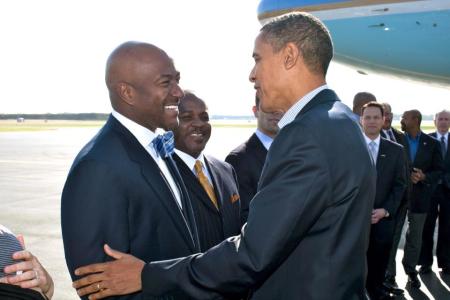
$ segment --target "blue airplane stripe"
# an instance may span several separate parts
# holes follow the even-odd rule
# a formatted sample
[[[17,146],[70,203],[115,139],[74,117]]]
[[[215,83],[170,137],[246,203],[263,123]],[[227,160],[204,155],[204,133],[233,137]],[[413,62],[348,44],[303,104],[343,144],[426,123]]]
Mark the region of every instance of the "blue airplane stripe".
[[[319,5],[336,3],[343,2],[347,2],[349,1],[335,0],[301,0],[303,1],[295,0],[279,0],[275,1],[271,0],[262,0],[258,7],[258,14],[274,11],[286,9],[299,7],[310,6],[314,5],[315,6]]]

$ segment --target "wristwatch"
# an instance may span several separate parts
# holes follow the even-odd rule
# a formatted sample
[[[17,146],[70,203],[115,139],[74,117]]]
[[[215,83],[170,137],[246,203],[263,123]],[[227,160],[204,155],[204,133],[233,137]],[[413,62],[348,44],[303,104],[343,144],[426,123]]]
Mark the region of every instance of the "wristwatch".
[[[383,217],[388,218],[390,216],[389,212],[385,209],[384,208],[385,212],[385,216]]]

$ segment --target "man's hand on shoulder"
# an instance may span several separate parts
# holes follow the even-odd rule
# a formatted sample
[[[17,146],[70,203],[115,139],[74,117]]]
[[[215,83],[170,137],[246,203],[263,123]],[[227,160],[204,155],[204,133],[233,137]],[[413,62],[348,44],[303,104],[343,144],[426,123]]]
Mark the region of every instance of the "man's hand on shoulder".
[[[75,270],[76,276],[84,276],[80,279],[73,282],[73,287],[76,289],[79,296],[89,295],[89,300],[97,299],[101,299],[112,296],[130,294],[141,290],[142,286],[141,281],[141,273],[145,263],[141,260],[131,255],[114,250],[105,244],[104,249],[107,254],[115,259],[114,261],[89,265],[81,267]]]

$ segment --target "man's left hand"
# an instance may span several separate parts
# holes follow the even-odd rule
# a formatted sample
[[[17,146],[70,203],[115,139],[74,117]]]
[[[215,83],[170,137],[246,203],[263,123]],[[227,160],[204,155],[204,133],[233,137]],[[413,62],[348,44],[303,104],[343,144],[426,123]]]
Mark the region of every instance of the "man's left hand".
[[[372,224],[376,224],[377,223],[383,218],[386,216],[386,210],[383,208],[378,208],[380,209],[375,209],[372,211],[371,222]]]
[[[79,296],[89,295],[89,300],[100,299],[116,295],[121,295],[130,294],[141,290],[142,286],[141,281],[141,273],[145,263],[141,260],[131,255],[114,250],[107,245],[104,246],[105,253],[114,258],[114,261],[94,264],[82,267],[75,270],[76,275],[85,277],[73,282],[73,287],[76,289]]]

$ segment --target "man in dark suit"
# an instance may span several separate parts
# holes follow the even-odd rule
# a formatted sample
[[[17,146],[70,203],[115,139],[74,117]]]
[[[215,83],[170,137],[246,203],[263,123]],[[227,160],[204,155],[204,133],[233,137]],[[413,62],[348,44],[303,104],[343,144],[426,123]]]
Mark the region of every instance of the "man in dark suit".
[[[377,101],[376,97],[372,93],[366,92],[358,92],[354,97],[352,110],[353,114],[352,115],[354,120],[359,124],[360,122],[360,117],[362,114],[362,107],[366,104],[370,102],[375,102]]]
[[[271,112],[267,113],[261,110],[259,97],[255,96],[255,105],[252,109],[257,122],[257,128],[255,133],[247,141],[236,148],[226,157],[225,161],[232,165],[237,174],[242,215],[242,223],[247,222],[249,203],[256,193],[258,184],[262,171],[268,150],[279,130],[278,123],[284,113],[280,111]]]
[[[155,296],[179,289],[196,299],[215,299],[226,293],[238,293],[251,289],[250,299],[347,299],[365,299],[366,252],[369,238],[370,220],[375,193],[376,175],[360,127],[351,118],[351,112],[326,85],[325,76],[333,52],[331,39],[328,30],[317,18],[305,13],[296,13],[284,16],[264,25],[255,42],[254,54],[255,65],[249,76],[261,101],[261,110],[268,112],[280,110],[287,111],[279,123],[280,130],[269,151],[256,194],[250,204],[248,220],[240,235],[226,240],[202,254],[171,260],[145,263],[129,255],[114,251],[109,252],[118,260],[78,269],[81,274],[92,274],[74,283],[76,287],[88,289],[97,282],[106,287],[103,293],[95,293],[92,299],[116,294],[135,292],[142,289],[145,294]],[[354,167],[354,161],[358,161],[358,168]]]
[[[240,233],[240,209],[236,175],[232,167],[227,163],[221,161],[209,155],[204,155],[203,151],[211,135],[211,127],[207,108],[205,103],[194,94],[190,92],[186,92],[179,105],[179,126],[174,130],[176,153],[174,158],[189,192],[196,220],[199,236],[201,251],[205,251],[219,243],[226,238]]]
[[[164,51],[152,45],[138,42],[128,42],[121,45],[113,51],[108,59],[106,69],[106,84],[108,88],[113,112],[104,126],[94,138],[80,151],[71,168],[62,195],[61,219],[64,246],[67,265],[72,279],[77,279],[75,269],[83,265],[109,260],[102,249],[105,243],[147,261],[173,258],[198,252],[199,248],[195,240],[195,226],[191,224],[187,212],[189,207],[183,201],[183,194],[180,183],[176,181],[162,157],[154,149],[155,133],[156,128],[172,129],[177,125],[178,103],[183,94],[178,84],[180,77],[171,60]],[[162,299],[188,299],[180,293],[174,292],[167,295]],[[140,292],[122,299],[144,299]],[[98,283],[92,288],[102,291],[102,286]]]
[[[433,137],[437,139],[440,144],[443,161],[444,171],[439,179],[438,184],[433,194],[424,227],[422,242],[421,254],[419,262],[421,266],[420,273],[427,273],[431,272],[431,267],[433,263],[433,258],[434,234],[437,216],[439,218],[438,235],[436,252],[438,267],[441,268],[444,274],[450,274],[450,154],[448,144],[450,121],[450,112],[445,110],[436,114],[434,122],[436,127],[436,132],[429,134]]]
[[[417,110],[411,110],[403,113],[401,121],[401,125],[406,137],[409,156],[411,163],[411,174],[410,179],[413,185],[408,205],[408,230],[406,234],[406,238],[403,258],[402,262],[405,272],[408,276],[408,282],[412,288],[419,288],[421,284],[417,276],[416,266],[418,265],[422,240],[422,234],[427,213],[430,205],[430,201],[433,189],[433,185],[437,183],[442,171],[442,157],[439,143],[434,139],[421,131],[420,126],[422,118],[421,113]]]
[[[395,280],[396,274],[396,256],[402,233],[402,230],[406,219],[408,198],[412,188],[412,182],[409,180],[410,176],[410,168],[409,153],[407,153],[406,137],[403,133],[392,126],[393,116],[392,110],[390,104],[386,103],[382,103],[385,114],[385,120],[382,129],[380,133],[382,137],[391,141],[398,143],[403,146],[404,156],[404,162],[405,176],[407,179],[407,186],[396,214],[392,214],[391,216],[394,220],[395,224],[394,235],[388,263],[386,273],[385,287],[392,293],[399,295],[404,293],[403,289],[399,288]]]
[[[372,226],[371,227],[369,247],[367,252],[368,272],[366,286],[371,300],[386,299],[392,299],[391,292],[384,287],[383,283],[392,245],[395,226],[395,217],[406,187],[406,178],[403,147],[396,143],[380,137],[380,133],[383,123],[384,110],[381,104],[374,102],[370,102],[362,107],[361,123],[369,152],[376,163],[377,174],[376,193],[374,206],[371,219]]]

